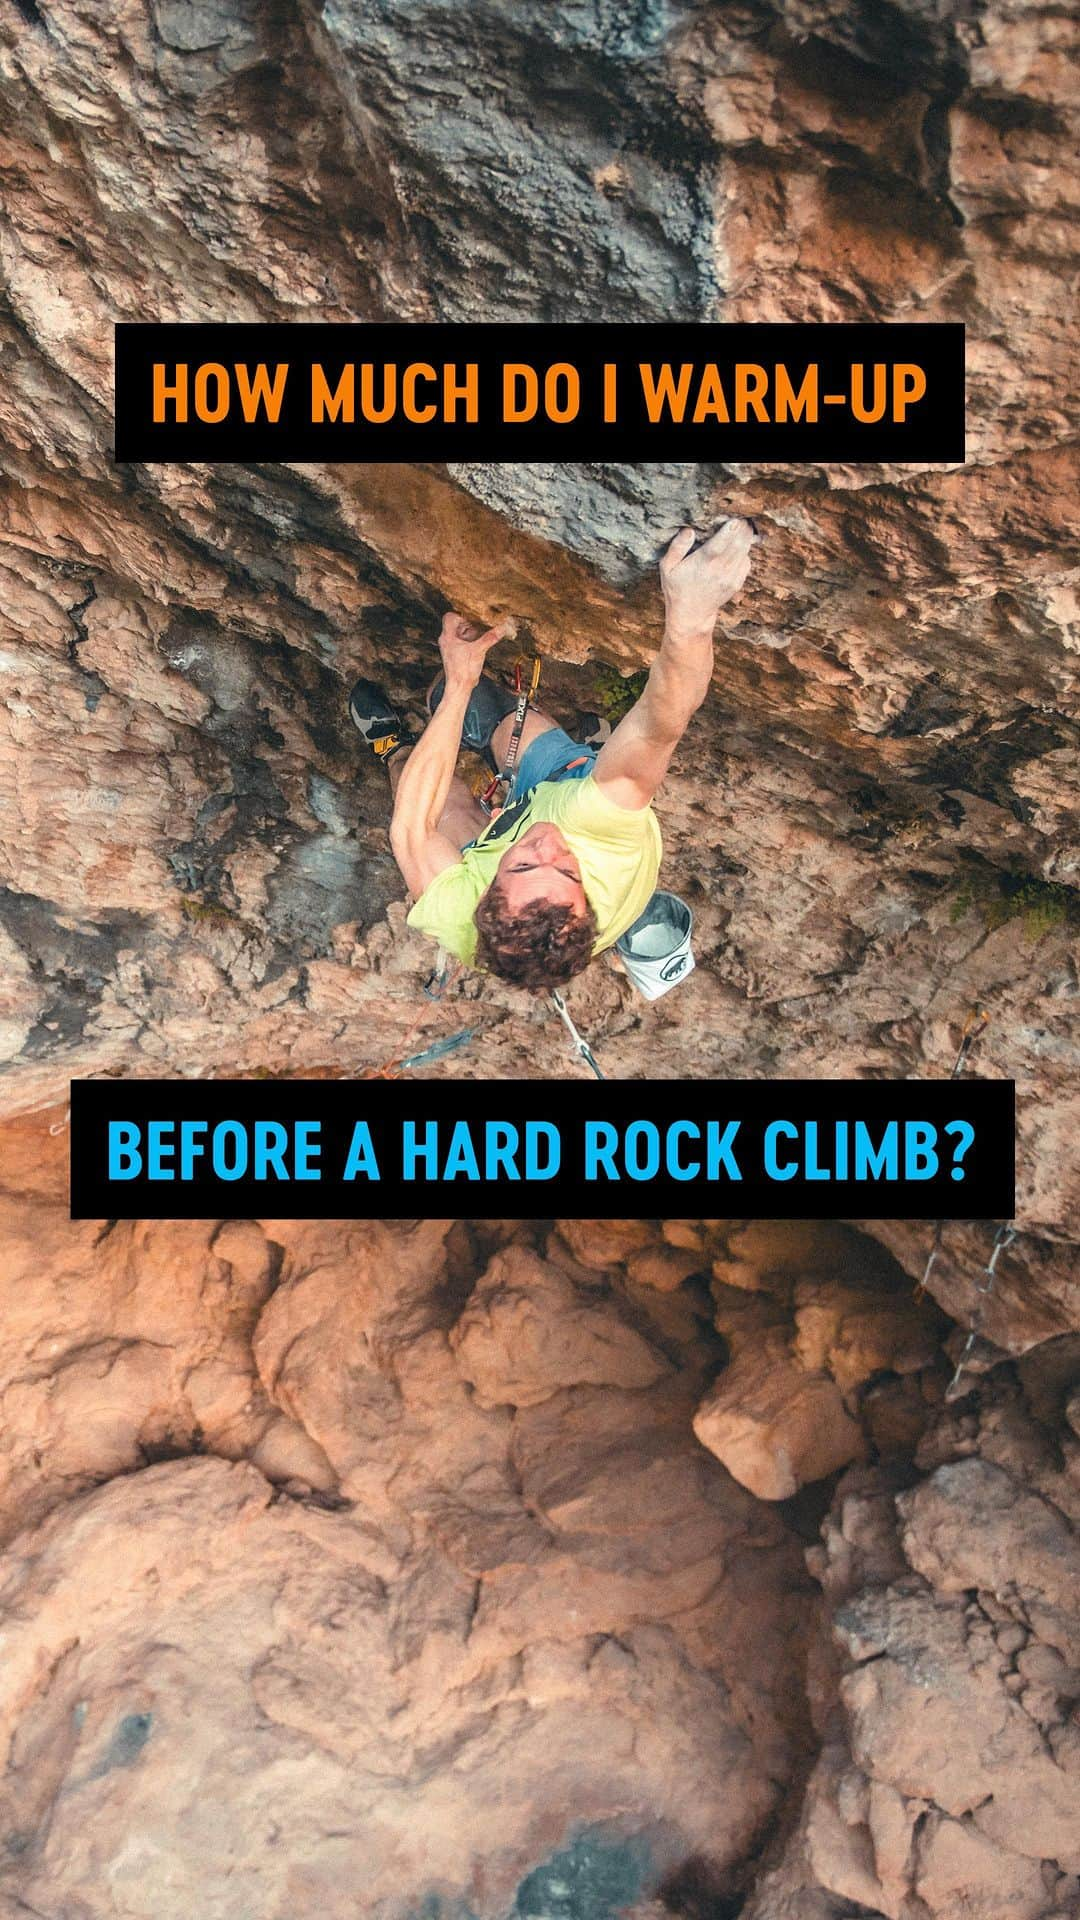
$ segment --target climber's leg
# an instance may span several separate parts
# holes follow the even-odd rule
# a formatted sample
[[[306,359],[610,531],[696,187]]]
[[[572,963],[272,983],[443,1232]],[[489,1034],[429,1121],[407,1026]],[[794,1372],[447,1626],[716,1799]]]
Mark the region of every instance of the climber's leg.
[[[362,679],[356,682],[349,697],[350,717],[375,755],[387,768],[392,792],[396,791],[401,772],[414,744],[386,692],[375,682]],[[487,824],[487,818],[464,782],[454,777],[439,823],[439,831],[460,848],[470,843]]]
[[[517,703],[517,697],[498,682],[484,674],[470,695],[462,733],[463,744],[484,756],[493,771],[498,771],[502,763],[495,758],[497,740],[509,736]],[[439,674],[428,690],[427,703],[429,713],[434,714],[441,701],[444,688],[444,676]]]
[[[389,766],[409,741],[409,736],[390,698],[379,684],[364,678],[356,681],[349,695],[348,708],[351,719],[375,756]]]
[[[528,748],[541,736],[553,730],[559,731],[558,722],[542,710],[530,708],[526,714],[519,746],[518,761],[520,765]],[[496,770],[502,770],[513,729],[514,716],[512,710],[499,724],[492,736],[491,743],[492,763]]]
[[[530,708],[526,714],[518,749],[515,795],[519,796],[542,781],[567,777],[582,778],[591,770],[599,749],[611,730],[596,716],[587,716],[582,743],[570,738],[551,715],[538,708]],[[513,731],[517,697],[485,676],[479,683],[470,701],[463,737],[466,744],[483,753],[493,772],[502,771]],[[428,710],[434,713],[442,696],[443,680],[440,674],[428,692]],[[529,751],[543,738],[545,745],[539,753]]]
[[[437,831],[453,843],[460,850],[472,843],[490,822],[464,781],[455,776],[451,783],[445,804],[437,825]],[[404,745],[389,762],[388,769],[392,793],[396,791],[404,765],[412,748]]]

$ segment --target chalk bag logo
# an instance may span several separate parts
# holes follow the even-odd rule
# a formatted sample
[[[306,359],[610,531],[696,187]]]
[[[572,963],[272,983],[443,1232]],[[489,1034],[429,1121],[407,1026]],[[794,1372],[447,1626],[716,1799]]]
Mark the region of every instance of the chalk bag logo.
[[[641,994],[648,1000],[657,999],[694,970],[694,961],[691,945],[693,917],[690,909],[679,897],[663,890],[656,890],[641,916],[616,941],[616,950],[630,979]]]

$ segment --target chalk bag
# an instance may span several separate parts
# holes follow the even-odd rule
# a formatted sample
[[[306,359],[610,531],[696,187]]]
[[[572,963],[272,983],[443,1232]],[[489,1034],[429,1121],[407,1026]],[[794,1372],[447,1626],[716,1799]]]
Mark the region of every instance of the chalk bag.
[[[615,946],[634,985],[647,1000],[653,1001],[667,993],[694,970],[695,962],[691,947],[693,914],[682,898],[663,890],[657,890],[640,916],[618,939]]]

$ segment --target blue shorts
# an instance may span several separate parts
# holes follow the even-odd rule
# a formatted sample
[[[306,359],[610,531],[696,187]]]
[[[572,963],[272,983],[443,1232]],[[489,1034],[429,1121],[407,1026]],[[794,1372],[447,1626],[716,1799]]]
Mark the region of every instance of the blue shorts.
[[[585,778],[591,773],[598,757],[597,749],[574,741],[563,729],[556,727],[546,731],[532,742],[522,755],[515,770],[512,788],[508,800],[519,800],[543,782]]]

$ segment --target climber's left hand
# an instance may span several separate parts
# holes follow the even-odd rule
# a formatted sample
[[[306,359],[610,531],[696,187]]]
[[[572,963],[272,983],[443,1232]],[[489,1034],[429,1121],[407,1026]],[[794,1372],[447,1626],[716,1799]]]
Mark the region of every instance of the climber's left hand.
[[[480,680],[488,651],[500,640],[508,636],[508,622],[502,621],[485,630],[454,611],[449,611],[444,617],[438,643],[443,663],[447,689],[472,689]]]

